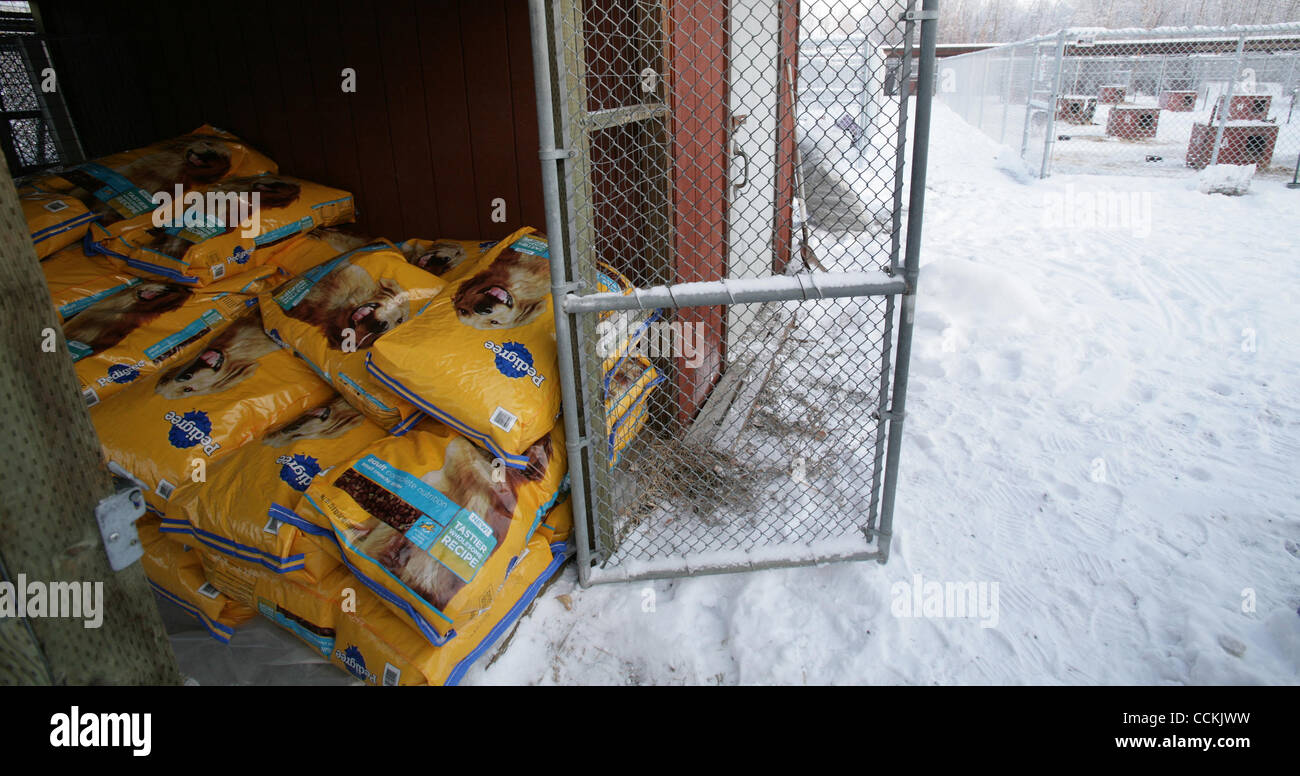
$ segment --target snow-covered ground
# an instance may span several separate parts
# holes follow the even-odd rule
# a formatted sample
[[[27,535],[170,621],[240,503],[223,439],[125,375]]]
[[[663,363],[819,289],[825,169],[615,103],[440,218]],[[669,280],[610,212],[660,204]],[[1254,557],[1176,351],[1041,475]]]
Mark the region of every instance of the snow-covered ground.
[[[465,683],[1300,683],[1300,295],[1300,195],[1275,179],[1258,179],[1243,198],[1201,194],[1194,178],[1057,175],[1042,181],[1027,177],[1018,160],[936,103],[914,352],[892,561],[581,589],[572,568],[546,591],[493,662],[476,665]],[[995,618],[898,616],[918,581],[922,600],[928,583],[976,583],[997,603]]]

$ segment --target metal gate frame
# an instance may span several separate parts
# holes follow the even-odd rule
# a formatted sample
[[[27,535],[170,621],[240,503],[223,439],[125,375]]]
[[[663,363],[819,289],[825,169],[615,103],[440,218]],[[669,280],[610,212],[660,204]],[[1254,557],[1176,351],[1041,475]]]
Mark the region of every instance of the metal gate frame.
[[[889,556],[913,334],[935,62],[938,0],[923,0],[921,11],[912,0],[899,22],[905,26],[904,68],[911,68],[912,42],[919,24],[919,68],[905,245],[901,264],[896,228],[889,263],[881,272],[806,272],[757,278],[728,278],[715,281],[678,283],[638,289],[632,293],[583,293],[570,257],[584,255],[567,228],[567,205],[560,186],[578,171],[590,169],[585,146],[562,136],[577,107],[564,101],[566,79],[573,78],[574,62],[566,62],[557,3],[529,0],[542,175],[560,382],[574,515],[579,581],[584,586],[599,583],[819,564],[836,561],[873,559],[883,564]],[[849,297],[884,297],[886,311],[876,444],[887,438],[877,523],[875,480],[866,534],[876,547],[868,552],[733,563],[634,572],[596,568],[602,550],[592,543],[593,528],[601,516],[594,512],[588,485],[593,471],[594,440],[584,434],[584,407],[578,380],[591,368],[575,324],[578,315],[597,312],[834,299]],[[897,144],[893,191],[895,224],[900,217],[907,125],[907,89],[900,89],[900,134]],[[894,359],[891,395],[889,356],[892,348]],[[896,332],[892,326],[896,306],[898,311]]]

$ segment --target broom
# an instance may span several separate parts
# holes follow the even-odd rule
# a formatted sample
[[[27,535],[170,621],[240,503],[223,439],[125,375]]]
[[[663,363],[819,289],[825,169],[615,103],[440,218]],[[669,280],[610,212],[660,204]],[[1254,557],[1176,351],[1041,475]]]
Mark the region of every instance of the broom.
[[[797,104],[791,61],[787,58],[785,62],[786,80],[790,95],[793,124],[795,182],[800,205],[801,228],[800,249],[800,256],[804,269],[808,271],[814,268],[825,271],[825,267],[818,260],[810,243],[806,200],[804,186],[803,164],[799,141],[798,117],[796,112]]]

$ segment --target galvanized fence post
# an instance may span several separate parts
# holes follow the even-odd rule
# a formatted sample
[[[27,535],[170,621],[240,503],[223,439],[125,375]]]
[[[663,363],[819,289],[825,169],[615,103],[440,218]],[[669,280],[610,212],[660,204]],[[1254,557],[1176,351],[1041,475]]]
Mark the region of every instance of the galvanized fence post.
[[[549,248],[553,312],[556,330],[556,338],[575,536],[580,584],[587,585],[590,573],[590,554],[585,467],[586,440],[583,435],[577,388],[575,382],[576,368],[575,351],[568,314],[563,309],[562,300],[570,288],[566,257],[559,168],[567,157],[567,151],[557,147],[552,88],[552,60],[549,31],[544,0],[529,0],[536,102],[539,126],[539,149],[545,205],[546,228],[550,237]]]
[[[1061,91],[1066,36],[1067,30],[1061,30],[1058,34],[1056,54],[1056,65],[1052,83],[1052,89],[1047,101],[1048,105],[1043,155],[1040,167],[1039,178],[1045,178],[1049,175],[1051,155],[1054,147],[1055,133],[1055,119]]]
[[[1231,111],[1231,106],[1237,80],[1240,77],[1244,51],[1245,35],[1241,35],[1238,39],[1234,69],[1228,80],[1226,93],[1221,96],[1222,114],[1216,116],[1218,124],[1215,135],[1215,139],[1210,159],[1209,166],[1217,165],[1225,131]]]
[[[907,236],[903,269],[906,286],[900,305],[894,384],[889,415],[889,430],[880,521],[878,530],[879,562],[883,564],[888,560],[891,540],[901,446],[913,335],[915,304],[918,278],[932,105],[937,27],[938,0],[924,0],[921,25],[919,74],[908,213]]]

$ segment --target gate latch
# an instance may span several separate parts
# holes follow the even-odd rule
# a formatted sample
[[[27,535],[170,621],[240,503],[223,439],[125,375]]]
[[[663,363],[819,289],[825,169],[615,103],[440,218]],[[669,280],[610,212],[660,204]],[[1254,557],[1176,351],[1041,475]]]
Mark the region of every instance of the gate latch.
[[[95,508],[95,515],[112,570],[119,571],[131,565],[143,555],[143,548],[134,522],[145,513],[145,504],[141,488],[138,484],[115,474],[113,480],[115,492],[101,500]]]
[[[905,12],[900,15],[900,21],[914,21],[937,20],[939,17],[939,10],[910,10]]]

